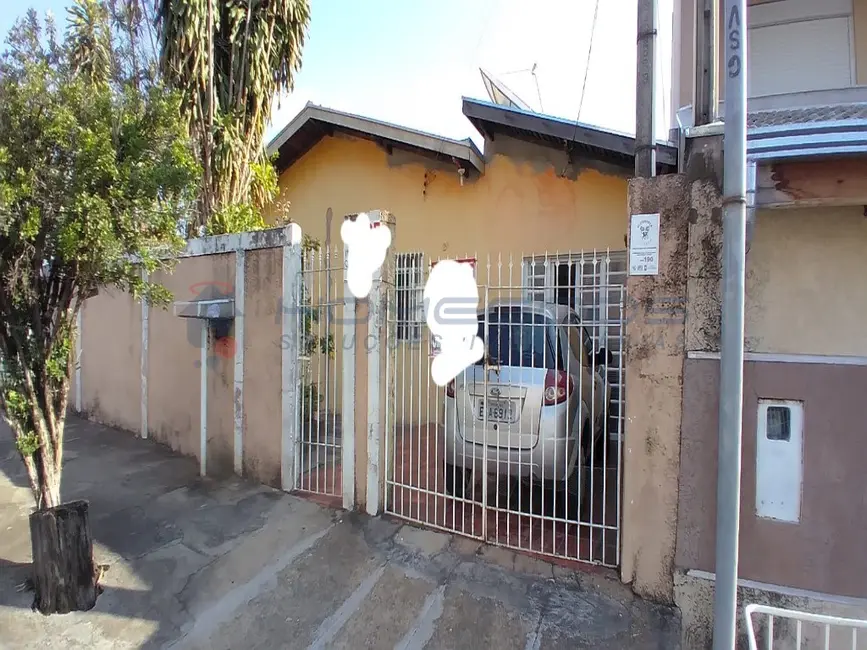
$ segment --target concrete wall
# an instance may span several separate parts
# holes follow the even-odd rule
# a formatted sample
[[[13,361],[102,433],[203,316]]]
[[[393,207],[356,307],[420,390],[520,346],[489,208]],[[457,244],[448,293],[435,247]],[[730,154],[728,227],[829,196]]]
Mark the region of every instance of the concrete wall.
[[[210,329],[206,357],[207,407],[206,474],[219,477],[233,472],[236,446],[235,409],[236,348],[243,345],[244,355],[241,465],[245,475],[276,487],[281,486],[282,419],[283,275],[283,246],[277,245],[244,250],[244,341],[235,341],[237,320],[223,331]],[[140,434],[142,430],[142,305],[127,294],[107,289],[86,303],[82,316],[82,400],[84,413],[92,419]],[[181,453],[200,459],[201,432],[201,319],[175,317],[170,304],[168,308],[150,307],[148,316],[147,371],[147,435]],[[217,247],[217,251],[180,258],[170,272],[157,272],[149,279],[171,290],[175,301],[236,295],[236,251]],[[332,407],[340,397],[331,396]]]
[[[454,169],[442,169],[419,156],[389,155],[370,141],[344,137],[327,137],[280,176],[281,199],[292,202],[288,213],[306,232],[324,243],[331,241],[342,248],[339,231],[344,215],[377,209],[389,210],[397,219],[394,244],[395,252],[425,252],[426,258],[513,255],[516,259],[525,254],[598,248],[622,249],[625,245],[626,179],[589,169],[576,173],[565,169],[561,152],[516,142],[510,149],[510,155],[494,155],[487,163],[484,175],[461,185]],[[329,234],[325,214],[330,207],[333,215]],[[525,153],[523,159],[514,154],[517,147]]]
[[[199,457],[200,441],[200,392],[201,320],[177,317],[169,310],[155,309],[150,310],[148,406],[150,436],[184,454]],[[212,340],[208,373],[208,448],[209,470],[231,468],[233,442],[232,389],[233,366],[230,360],[214,354]],[[194,300],[201,289],[196,286],[202,283],[214,283],[222,287],[234,287],[234,254],[223,254],[182,259],[170,274],[156,273],[152,279],[172,291],[175,300]],[[215,467],[210,464],[213,456]]]
[[[245,262],[244,408],[243,413],[244,434],[243,465],[245,475],[258,477],[261,481],[275,487],[281,486],[281,432],[282,428],[281,407],[281,347],[275,343],[281,343],[282,325],[279,307],[282,296],[282,248],[247,251]]]
[[[128,294],[115,289],[105,288],[96,296],[87,301],[82,314],[82,365],[81,369],[82,389],[82,409],[86,415],[101,423],[125,429],[138,431],[140,426],[141,400],[141,305]]]
[[[867,493],[867,450],[863,443],[863,396],[867,390],[867,367],[807,363],[746,362],[745,368],[739,576],[750,580],[839,595],[867,598],[867,555],[863,552],[867,503],[860,495]],[[717,432],[719,361],[689,358],[684,365],[684,384],[689,390],[683,411],[680,493],[676,562],[679,567],[714,571]],[[756,517],[756,443],[758,400],[762,398],[802,401],[804,405],[803,442],[803,480],[800,523],[792,524]]]
[[[867,338],[864,334],[864,325],[867,320],[867,296],[861,289],[861,279],[867,277],[867,225],[862,206],[856,207],[758,211],[753,242],[748,259],[748,274],[746,314],[746,347],[747,351],[802,354],[867,356]]]
[[[741,580],[737,589],[738,609],[738,633],[737,648],[748,648],[744,609],[747,604],[757,604],[846,618],[867,619],[867,601],[858,599],[838,598],[822,594],[792,590],[783,590],[759,583]],[[712,650],[713,604],[713,576],[698,572],[676,571],[675,576],[675,596],[681,610],[682,648],[693,650]],[[774,648],[796,648],[796,627],[794,622],[776,619],[774,625]],[[857,650],[867,650],[867,636],[859,634],[857,646],[852,645],[851,631],[841,628],[833,630],[830,639],[830,648],[853,648]],[[801,631],[801,648],[824,648],[825,639],[823,627],[813,624],[804,624]],[[753,622],[762,624],[757,629],[758,648],[767,647],[767,626],[757,614]]]
[[[861,207],[759,211],[747,260],[745,347],[749,355],[745,368],[740,546],[740,579],[763,584],[762,588],[741,590],[747,601],[839,614],[867,614],[863,577],[867,571],[859,539],[864,538],[865,502],[860,496],[865,491],[861,396],[867,386],[867,367],[861,365],[866,349],[862,332],[867,300],[858,287],[865,270],[863,250],[867,233]],[[690,217],[688,300],[684,373],[677,536],[675,601],[683,613],[685,647],[710,648],[712,585],[688,572],[714,570],[718,397],[722,228],[719,198],[709,193],[710,204],[696,210]],[[756,517],[756,453],[758,402],[762,398],[803,401],[803,481],[799,524],[783,523]],[[721,152],[714,138],[689,142],[688,165],[714,171],[707,177],[719,188]],[[841,597],[853,599],[845,611],[838,606]]]
[[[627,282],[629,302],[625,373],[629,396],[626,405],[624,465],[622,578],[640,595],[662,602],[673,602],[673,564],[677,515],[684,328],[682,315],[662,324],[658,322],[658,311],[686,298],[687,228],[690,205],[690,185],[683,175],[671,175],[648,179],[633,179],[629,187],[629,214],[660,212],[660,245],[659,276],[630,276]]]

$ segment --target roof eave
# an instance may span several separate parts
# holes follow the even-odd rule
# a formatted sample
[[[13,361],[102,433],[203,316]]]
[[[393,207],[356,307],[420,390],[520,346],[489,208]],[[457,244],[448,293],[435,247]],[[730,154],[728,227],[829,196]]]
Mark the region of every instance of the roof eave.
[[[496,132],[498,127],[518,129],[539,135],[542,142],[542,136],[603,150],[615,157],[627,157],[634,161],[635,141],[631,136],[583,124],[487,103],[469,98],[463,98],[463,113],[480,133],[487,137]],[[664,143],[657,143],[657,164],[662,168],[677,169],[677,148]]]
[[[480,174],[484,174],[484,160],[482,154],[471,140],[459,141],[421,132],[350,114],[323,108],[308,103],[305,107],[268,145],[267,152],[269,156],[279,152],[282,146],[291,140],[304,126],[313,121],[352,133],[366,136],[379,141],[423,151],[435,156],[446,156],[458,161],[465,162],[471,166]]]

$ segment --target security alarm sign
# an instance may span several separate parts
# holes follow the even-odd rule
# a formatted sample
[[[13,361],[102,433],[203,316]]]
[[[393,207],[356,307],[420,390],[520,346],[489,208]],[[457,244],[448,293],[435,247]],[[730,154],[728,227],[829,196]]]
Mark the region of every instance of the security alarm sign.
[[[429,338],[430,342],[430,350],[429,354],[430,358],[433,358],[439,354],[441,347],[438,335],[434,335],[431,331]],[[477,260],[474,258],[463,258],[455,260],[455,261],[462,264],[467,264],[471,266],[474,279],[476,279],[476,264]],[[438,263],[434,260],[431,264],[431,269]]]
[[[660,218],[659,212],[652,214],[637,214],[631,215],[629,258],[629,274],[638,276],[659,275],[659,258],[660,236],[659,228]]]

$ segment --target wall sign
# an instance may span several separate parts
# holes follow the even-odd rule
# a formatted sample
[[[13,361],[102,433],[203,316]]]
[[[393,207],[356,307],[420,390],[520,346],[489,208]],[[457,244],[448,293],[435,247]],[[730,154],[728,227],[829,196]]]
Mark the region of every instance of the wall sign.
[[[429,346],[430,348],[429,355],[431,359],[437,356],[441,350],[440,337],[430,332],[429,339]],[[476,272],[476,258],[464,258],[455,260],[457,262],[463,264],[469,264],[472,269],[474,279],[477,279]],[[437,261],[433,261],[431,264],[431,268],[436,265]]]
[[[631,215],[629,262],[629,274],[637,276],[648,275],[659,275],[659,257],[660,235],[659,229],[660,217],[659,213],[653,214],[637,214]]]

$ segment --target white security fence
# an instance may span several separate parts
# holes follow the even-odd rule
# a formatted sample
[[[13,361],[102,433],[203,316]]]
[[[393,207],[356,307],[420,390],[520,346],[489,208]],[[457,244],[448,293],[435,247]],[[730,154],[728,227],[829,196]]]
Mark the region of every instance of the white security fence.
[[[296,443],[295,490],[339,498],[343,493],[343,391],[352,388],[344,381],[343,366],[355,352],[351,336],[349,345],[344,344],[344,328],[351,332],[355,322],[346,323],[343,313],[344,307],[345,260],[343,245],[336,250],[327,246],[302,251],[301,274],[297,296],[298,341],[297,360],[300,383],[298,394],[298,414],[300,435]]]
[[[856,619],[816,614],[757,604],[746,605],[745,612],[750,650],[864,650],[867,646],[867,620]]]
[[[625,253],[582,252],[461,260],[473,266],[479,288],[478,334],[485,342],[486,356],[443,388],[432,383],[430,369],[439,349],[426,324],[422,293],[433,262],[419,253],[397,254],[389,289],[387,315],[389,337],[386,365],[385,444],[386,468],[385,511],[415,522],[519,550],[611,566],[619,564],[620,548],[622,439],[625,392],[623,382]]]

